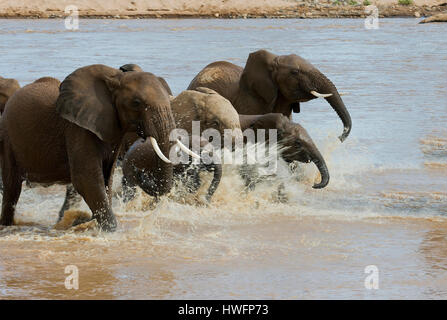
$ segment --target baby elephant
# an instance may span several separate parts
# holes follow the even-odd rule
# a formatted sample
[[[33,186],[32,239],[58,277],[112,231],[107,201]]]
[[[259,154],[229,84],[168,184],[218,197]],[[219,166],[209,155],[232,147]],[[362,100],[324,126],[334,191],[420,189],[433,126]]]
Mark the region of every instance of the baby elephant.
[[[255,131],[259,129],[265,129],[268,135],[268,129],[276,129],[278,142],[281,147],[281,157],[288,163],[295,161],[306,163],[313,162],[317,167],[321,175],[321,182],[314,185],[313,188],[318,189],[326,187],[329,182],[329,171],[322,155],[306,131],[301,125],[294,123],[287,117],[279,113],[271,113],[262,115],[239,115],[241,127],[243,131],[250,128]],[[245,172],[243,175],[247,186],[253,186],[253,176]],[[265,138],[268,140],[269,136]]]

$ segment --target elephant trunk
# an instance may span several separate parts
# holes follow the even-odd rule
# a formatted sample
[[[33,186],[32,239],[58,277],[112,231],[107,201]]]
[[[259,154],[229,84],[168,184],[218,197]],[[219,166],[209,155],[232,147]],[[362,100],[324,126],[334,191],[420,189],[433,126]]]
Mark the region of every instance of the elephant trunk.
[[[350,115],[334,84],[327,78],[322,74],[323,80],[323,85],[317,91],[327,94],[331,94],[331,96],[325,98],[331,106],[336,112],[342,121],[344,126],[344,129],[342,135],[338,137],[342,143],[347,137],[350,133],[352,126],[351,116]]]
[[[220,164],[213,164],[209,165],[205,165],[207,171],[210,171],[214,173],[212,181],[209,187],[208,192],[206,197],[207,201],[210,201],[212,197],[219,185],[222,177],[222,165]]]
[[[312,155],[312,161],[317,167],[320,173],[321,177],[321,182],[313,185],[313,188],[318,189],[320,189],[326,187],[329,182],[330,177],[328,169],[324,159],[321,155],[319,151],[318,151]]]
[[[157,156],[157,166],[151,174],[154,178],[155,186],[151,186],[156,189],[155,191],[158,196],[168,193],[171,189],[173,184],[173,164],[168,158],[170,154],[170,150],[173,145],[169,138],[170,134],[175,128],[173,116],[168,109],[156,114],[152,114],[150,120],[145,121],[144,126],[144,134],[150,141]]]

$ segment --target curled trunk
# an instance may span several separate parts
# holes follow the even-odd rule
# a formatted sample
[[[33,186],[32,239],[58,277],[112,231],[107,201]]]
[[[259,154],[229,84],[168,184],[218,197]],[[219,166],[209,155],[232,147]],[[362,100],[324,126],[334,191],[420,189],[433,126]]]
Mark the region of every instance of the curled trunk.
[[[313,158],[312,161],[317,167],[319,171],[321,176],[321,180],[320,183],[314,184],[312,188],[319,189],[326,187],[329,182],[330,177],[328,168],[324,160],[320,153],[320,155]]]
[[[322,74],[323,80],[323,86],[320,88],[318,88],[318,91],[326,94],[331,92],[332,96],[325,98],[327,101],[336,112],[342,121],[344,126],[344,129],[342,135],[338,137],[342,143],[346,139],[351,132],[352,124],[351,117],[344,103],[339,94],[337,89],[333,83]]]

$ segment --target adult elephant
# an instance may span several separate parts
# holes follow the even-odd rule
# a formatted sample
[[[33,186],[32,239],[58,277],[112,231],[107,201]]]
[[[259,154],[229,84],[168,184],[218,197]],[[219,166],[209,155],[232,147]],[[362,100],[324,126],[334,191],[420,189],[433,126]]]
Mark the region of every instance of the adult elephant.
[[[197,88],[197,90],[186,90],[171,99],[171,106],[177,129],[183,129],[187,135],[189,144],[193,145],[193,138],[202,150],[211,145],[201,137],[205,130],[213,129],[220,137],[225,137],[225,130],[229,130],[236,135],[241,133],[240,129],[239,116],[229,101],[214,91],[208,88]],[[158,172],[157,168],[163,167],[163,163],[155,155],[154,147],[147,142],[137,141],[126,154],[123,161],[123,188],[127,199],[132,197],[135,191],[134,187],[138,185],[149,195],[158,197],[170,191],[170,185],[165,182]],[[191,164],[188,160],[174,165],[174,175],[183,179],[190,192],[196,192],[200,184],[199,171],[206,171],[213,172],[213,179],[210,184],[206,197],[209,202],[219,184],[222,174],[222,165],[218,163],[207,163]],[[201,125],[197,132],[193,127],[193,123]]]
[[[116,230],[116,220],[111,207],[111,187],[114,167],[124,133],[135,130],[143,137],[148,137],[165,154],[169,154],[170,147],[169,134],[175,127],[168,94],[156,76],[150,73],[142,72],[125,73],[120,70],[103,65],[92,65],[75,70],[61,84],[57,79],[49,78],[41,79],[18,90],[8,101],[2,118],[0,139],[1,143],[2,173],[4,187],[2,209],[0,220],[0,225],[13,225],[15,207],[20,195],[23,179],[40,184],[72,183],[77,192],[82,196],[92,212],[92,218],[97,220],[100,229],[106,231]],[[172,176],[172,166],[168,166],[165,173],[167,178]]]
[[[11,96],[19,89],[20,89],[20,86],[17,80],[4,78],[0,76],[0,114],[2,114],[4,110],[6,103]]]
[[[275,129],[277,142],[279,143],[281,148],[280,153],[281,157],[288,163],[295,161],[306,163],[313,162],[319,170],[321,177],[321,181],[313,185],[313,188],[318,189],[326,187],[329,182],[330,177],[328,168],[324,159],[317,147],[305,129],[299,124],[291,122],[289,118],[279,113],[272,113],[261,115],[239,115],[241,128],[244,132],[248,129],[252,129],[256,132],[260,129],[264,129],[267,135],[265,140],[271,142],[268,129]],[[249,174],[243,174],[247,186],[252,185],[253,177]]]
[[[225,61],[213,62],[200,71],[187,87],[192,90],[199,87],[209,87],[231,101],[239,114],[253,115],[271,113],[281,113],[288,117],[291,116],[292,111],[296,113],[300,112],[300,103],[321,97],[325,98],[336,112],[342,121],[344,126],[343,134],[338,138],[343,142],[348,136],[351,130],[352,124],[350,115],[334,84],[321,72],[309,62],[297,55],[293,54],[279,56],[265,50],[250,53],[244,68]]]
[[[75,207],[81,203],[82,198],[76,191],[71,184],[66,186],[66,191],[65,198],[62,206],[59,212],[59,216],[58,221],[59,221],[63,218],[65,211],[69,210]],[[120,151],[118,158],[117,164],[120,165],[126,153],[132,145],[132,144],[141,139],[137,132],[126,132],[122,140]],[[130,63],[123,65],[118,69],[124,72],[143,72],[143,69],[139,65]],[[164,78],[157,76],[158,81],[162,84],[169,96],[172,96],[172,92],[168,84]],[[83,217],[74,221],[74,224],[78,224],[84,222]],[[150,148],[153,148],[149,139],[148,143]],[[161,175],[162,171],[157,169],[158,175]],[[156,192],[165,193],[161,189]],[[166,163],[162,161],[160,167]]]

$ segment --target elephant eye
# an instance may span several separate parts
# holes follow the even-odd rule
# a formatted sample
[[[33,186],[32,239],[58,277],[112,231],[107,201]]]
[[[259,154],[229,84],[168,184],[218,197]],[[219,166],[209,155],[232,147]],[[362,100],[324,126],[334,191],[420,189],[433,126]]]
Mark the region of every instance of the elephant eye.
[[[142,106],[142,101],[139,99],[134,99],[131,104],[133,108],[138,108]]]
[[[289,72],[293,75],[298,75],[299,73],[299,69],[293,69]]]

